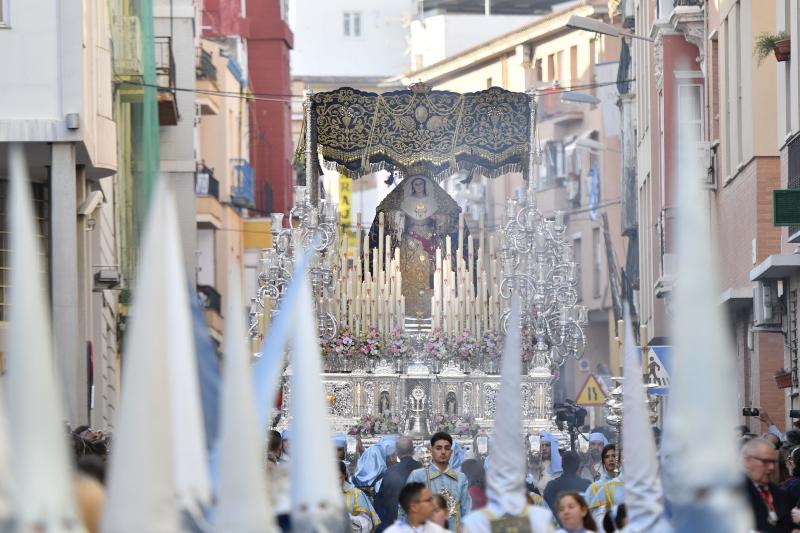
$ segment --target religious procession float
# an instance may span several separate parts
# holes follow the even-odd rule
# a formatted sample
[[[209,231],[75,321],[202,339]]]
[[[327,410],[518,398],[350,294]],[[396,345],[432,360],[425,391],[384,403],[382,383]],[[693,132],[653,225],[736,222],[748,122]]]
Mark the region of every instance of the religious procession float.
[[[577,305],[578,265],[574,262],[562,212],[544,215],[537,209],[534,182],[541,153],[536,149],[536,101],[533,95],[494,88],[467,94],[431,90],[421,83],[406,90],[377,94],[346,88],[314,94],[306,90],[304,107],[305,121],[297,156],[304,162],[306,186],[295,187],[295,204],[288,214],[271,214],[273,248],[264,250],[259,264],[258,293],[252,301],[250,335],[258,347],[290,281],[294,264],[302,250],[313,249],[308,271],[314,293],[331,427],[366,440],[389,434],[409,434],[421,439],[442,429],[465,441],[493,427],[500,378],[498,372],[512,294],[516,293],[521,301],[524,374],[521,385],[524,425],[534,434],[553,425],[553,384],[564,361],[584,355],[587,309]],[[439,183],[457,171],[472,177],[496,178],[520,171],[528,184],[527,191],[507,200],[502,220],[490,231],[482,221],[469,228],[460,207]],[[321,164],[353,180],[385,168],[400,180],[381,203],[368,229],[358,215],[353,236],[340,224],[337,207],[320,189]],[[285,427],[293,393],[284,379],[280,427]],[[294,372],[290,363],[284,375]]]

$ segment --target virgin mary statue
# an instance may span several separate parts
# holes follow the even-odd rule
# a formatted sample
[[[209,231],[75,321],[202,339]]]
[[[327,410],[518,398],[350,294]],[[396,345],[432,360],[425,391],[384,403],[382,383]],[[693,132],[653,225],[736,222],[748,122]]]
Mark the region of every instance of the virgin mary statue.
[[[370,246],[375,249],[378,245],[379,225],[379,213],[384,212],[385,233],[391,236],[392,248],[399,247],[402,278],[402,293],[405,299],[406,315],[413,317],[430,317],[432,287],[432,276],[435,270],[435,253],[437,246],[445,250],[445,237],[450,234],[454,254],[459,247],[457,242],[458,230],[458,218],[461,208],[438,184],[426,176],[416,175],[403,180],[378,206],[370,234]]]

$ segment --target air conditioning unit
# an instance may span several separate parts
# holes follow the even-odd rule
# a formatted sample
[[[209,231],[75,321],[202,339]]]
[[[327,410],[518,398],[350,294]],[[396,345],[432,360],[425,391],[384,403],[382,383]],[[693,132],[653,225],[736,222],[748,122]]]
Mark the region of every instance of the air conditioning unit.
[[[768,280],[766,281],[759,281],[754,288],[753,308],[754,322],[754,327],[771,327],[780,326],[781,322],[779,301],[778,300],[778,293],[777,280]]]
[[[94,291],[97,292],[104,290],[108,290],[120,288],[122,281],[121,273],[115,268],[101,268],[94,276]]]

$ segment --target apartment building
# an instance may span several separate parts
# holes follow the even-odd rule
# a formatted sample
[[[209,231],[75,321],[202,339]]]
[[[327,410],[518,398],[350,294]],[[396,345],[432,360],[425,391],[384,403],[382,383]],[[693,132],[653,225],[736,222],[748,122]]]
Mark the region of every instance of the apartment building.
[[[257,96],[250,107],[251,134],[248,141],[249,161],[253,171],[256,209],[264,215],[274,211],[285,212],[293,205],[294,170],[292,166],[294,150],[291,131],[291,82],[289,72],[289,55],[294,43],[294,37],[288,23],[288,0],[204,0],[202,7],[202,36],[211,39],[240,38],[245,54],[239,56],[239,65],[252,93]]]
[[[220,344],[224,330],[223,301],[228,292],[228,274],[231,269],[243,269],[244,222],[255,202],[253,170],[249,162],[250,112],[252,97],[240,61],[246,58],[242,41],[237,36],[221,40],[202,38],[197,53],[197,120],[198,138],[195,189],[196,201],[197,267],[195,278],[198,292],[205,307],[206,318],[212,338]]]
[[[0,64],[4,74],[0,79],[0,189],[2,193],[0,208],[5,215],[7,192],[7,143],[22,143],[26,152],[46,272],[42,273],[49,282],[57,376],[64,394],[65,411],[72,426],[91,422],[101,427],[109,427],[115,403],[118,317],[117,299],[122,281],[116,237],[118,219],[115,215],[115,174],[118,165],[113,81],[110,2],[61,3],[55,10],[51,2],[33,0],[21,2],[4,2],[0,17],[0,49],[15,52],[2,54]],[[7,313],[5,291],[9,278],[7,248],[0,251],[0,350],[4,350],[4,330]],[[8,236],[7,217],[1,216],[0,232]]]
[[[777,14],[773,4],[741,0],[707,2],[700,0],[629,0],[620,6],[637,35],[651,38],[653,42],[636,39],[632,45],[635,76],[637,172],[640,255],[639,315],[642,323],[648,325],[649,344],[671,344],[668,328],[668,312],[672,286],[676,281],[674,242],[675,197],[681,171],[681,154],[699,155],[703,165],[702,175],[695,177],[703,182],[708,226],[697,230],[709,232],[716,247],[720,305],[725,307],[739,367],[739,406],[760,407],[779,420],[784,412],[784,395],[773,378],[784,366],[783,338],[779,330],[759,317],[756,279],[776,274],[761,264],[781,250],[780,230],[772,224],[772,190],[780,186],[778,88],[773,57],[760,62],[754,56],[754,43],[760,33],[776,31]],[[743,419],[755,430],[759,430],[758,421]]]
[[[800,189],[800,70],[798,66],[800,35],[800,8],[796,2],[789,0],[777,0],[764,7],[775,10],[773,23],[768,29],[770,33],[786,32],[790,41],[790,55],[781,61],[771,55],[764,60],[766,75],[775,85],[772,95],[774,110],[773,134],[779,163],[777,195],[792,194],[787,201],[775,201],[773,215],[776,222],[788,221],[791,225],[773,228],[778,232],[778,243],[768,256],[759,255],[759,262],[750,273],[750,279],[754,281],[758,290],[754,297],[753,310],[756,319],[764,324],[764,329],[772,329],[783,357],[777,358],[773,366],[790,379],[782,381],[777,377],[771,385],[781,382],[780,396],[775,402],[785,401],[784,413],[800,407],[799,397],[800,393],[798,346],[798,327],[798,290],[800,286],[800,256],[798,246],[800,239],[800,225],[797,220],[791,220],[791,212],[798,203],[796,190]],[[772,375],[762,376],[762,383],[772,381]],[[764,199],[765,203],[774,200],[770,197]],[[786,418],[787,425],[793,420]]]

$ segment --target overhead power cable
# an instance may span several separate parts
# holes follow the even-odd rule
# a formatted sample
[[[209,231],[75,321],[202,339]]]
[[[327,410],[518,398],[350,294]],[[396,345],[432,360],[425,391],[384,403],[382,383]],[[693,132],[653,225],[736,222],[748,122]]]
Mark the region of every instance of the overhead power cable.
[[[172,91],[193,93],[197,94],[222,97],[261,101],[288,102],[295,100],[302,99],[303,95],[288,94],[239,92],[214,90],[195,88],[188,88],[172,87],[125,80],[115,80],[115,84],[119,85],[154,88],[160,91],[168,92]],[[610,82],[575,85],[568,87],[555,86],[550,88],[540,89],[535,90],[538,96],[563,93],[609,86],[622,82],[631,82],[636,81],[635,78],[624,80],[617,80]]]

